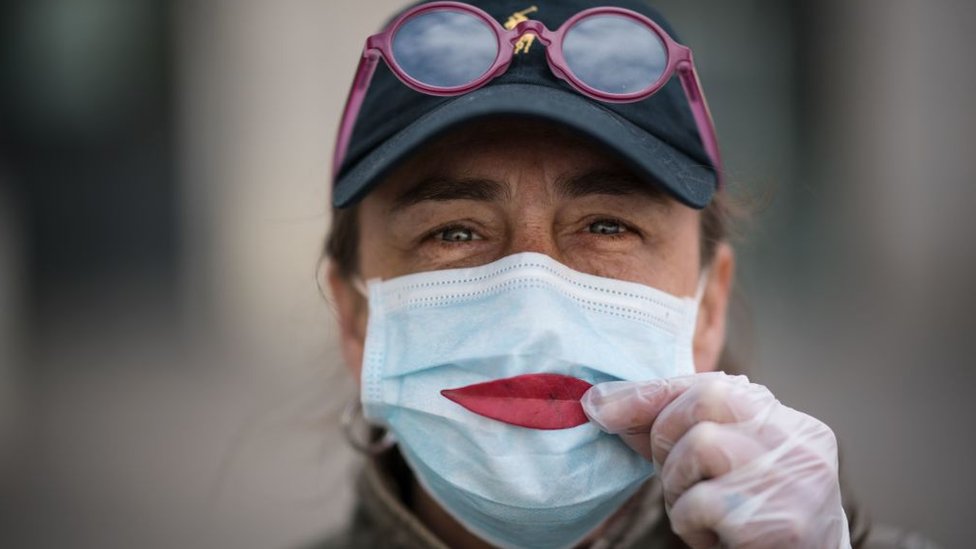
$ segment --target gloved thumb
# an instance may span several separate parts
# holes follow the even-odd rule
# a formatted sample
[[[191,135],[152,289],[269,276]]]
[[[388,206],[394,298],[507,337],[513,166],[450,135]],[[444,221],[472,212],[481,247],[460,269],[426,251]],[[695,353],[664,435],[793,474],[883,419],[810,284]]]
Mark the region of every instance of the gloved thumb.
[[[623,441],[647,459],[652,461],[652,455],[649,435],[653,424],[664,408],[696,383],[713,375],[723,375],[714,372],[664,379],[632,382],[628,381],[608,382],[594,385],[580,399],[585,414],[594,424],[607,433],[620,435]]]

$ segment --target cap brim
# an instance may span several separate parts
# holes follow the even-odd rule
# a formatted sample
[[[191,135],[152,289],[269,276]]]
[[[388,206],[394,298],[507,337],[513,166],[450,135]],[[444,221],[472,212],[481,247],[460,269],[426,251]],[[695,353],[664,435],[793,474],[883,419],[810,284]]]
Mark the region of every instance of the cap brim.
[[[709,204],[716,187],[716,176],[712,167],[696,161],[651,134],[597,103],[575,92],[531,84],[496,84],[459,96],[436,107],[382,143],[339,177],[333,189],[333,205],[342,208],[358,202],[396,166],[429,141],[465,123],[490,117],[504,115],[524,116],[548,120],[567,127],[598,142],[614,152],[634,169],[656,182],[679,201],[698,210]]]

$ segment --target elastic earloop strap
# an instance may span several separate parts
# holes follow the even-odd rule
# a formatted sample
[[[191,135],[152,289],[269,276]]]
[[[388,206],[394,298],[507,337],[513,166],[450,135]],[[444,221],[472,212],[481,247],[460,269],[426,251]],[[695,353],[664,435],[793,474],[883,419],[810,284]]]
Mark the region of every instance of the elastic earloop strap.
[[[696,290],[695,296],[695,300],[696,304],[700,304],[702,300],[709,278],[711,271],[711,266],[707,266],[702,272],[700,276]]]
[[[357,423],[364,422],[361,400],[354,398],[347,403],[342,413],[340,422],[343,433],[351,447],[361,453],[368,455],[377,455],[396,444],[396,439],[390,431],[385,431],[382,437],[374,441],[368,440],[368,436],[364,437],[357,437],[354,433]]]
[[[353,288],[364,298],[368,301],[369,297],[368,289],[366,284],[361,277],[357,276],[352,277],[350,282]]]

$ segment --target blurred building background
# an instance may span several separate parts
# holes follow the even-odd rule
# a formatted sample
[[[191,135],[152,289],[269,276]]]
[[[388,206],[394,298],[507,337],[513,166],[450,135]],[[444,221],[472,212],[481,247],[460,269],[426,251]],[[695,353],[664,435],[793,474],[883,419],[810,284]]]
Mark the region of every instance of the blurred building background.
[[[353,391],[339,364],[329,307],[314,284],[319,251],[328,220],[328,173],[333,132],[364,39],[401,2],[388,0],[204,0],[30,0],[0,7],[0,547],[189,547],[288,548],[315,538],[343,523],[355,464],[336,427],[337,412]],[[976,270],[974,149],[976,66],[969,58],[976,5],[965,0],[704,0],[656,2],[693,46],[733,178],[763,205],[741,247],[740,288],[749,310],[734,317],[734,328],[754,376],[788,404],[822,418],[839,434],[846,476],[861,504],[876,521],[921,531],[948,548],[970,546],[967,521],[976,502],[974,432],[976,370],[971,351]]]

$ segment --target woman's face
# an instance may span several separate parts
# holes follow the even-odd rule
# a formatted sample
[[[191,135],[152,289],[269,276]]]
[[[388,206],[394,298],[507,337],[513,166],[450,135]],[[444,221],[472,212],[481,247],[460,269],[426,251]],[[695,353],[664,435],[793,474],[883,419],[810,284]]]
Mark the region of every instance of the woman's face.
[[[359,272],[364,279],[385,279],[417,272],[482,265],[519,252],[541,252],[576,270],[595,275],[640,283],[680,296],[694,295],[700,278],[700,212],[684,206],[641,179],[596,146],[550,126],[522,121],[475,125],[432,144],[390,176],[361,202],[359,214]],[[724,320],[732,272],[732,253],[728,246],[720,245],[708,274],[695,340],[695,358],[698,371],[714,369],[724,338]],[[358,380],[365,332],[366,310],[364,300],[333,270],[329,276],[339,313],[345,357]]]

